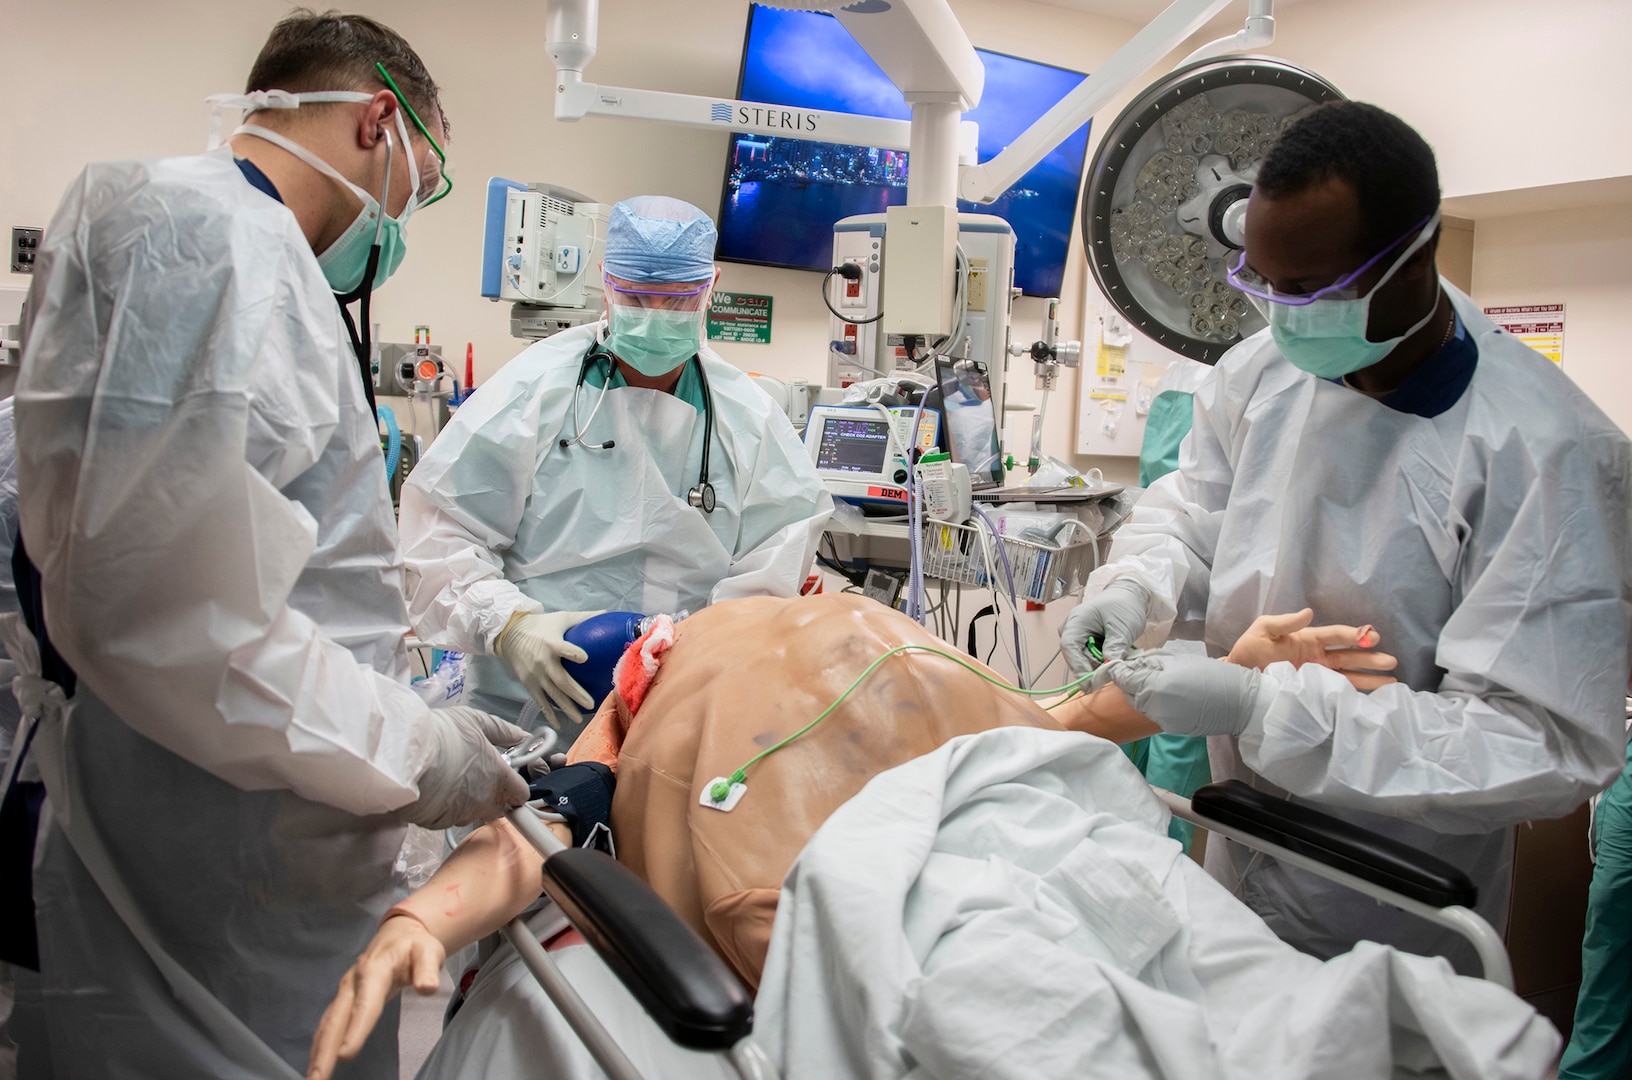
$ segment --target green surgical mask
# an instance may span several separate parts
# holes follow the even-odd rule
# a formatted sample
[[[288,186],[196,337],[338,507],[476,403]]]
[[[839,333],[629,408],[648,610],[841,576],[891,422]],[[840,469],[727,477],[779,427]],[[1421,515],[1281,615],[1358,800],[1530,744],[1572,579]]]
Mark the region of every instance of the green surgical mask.
[[[406,254],[405,226],[419,202],[419,175],[401,110],[395,113],[399,142],[389,150],[406,159],[410,197],[400,216],[394,218],[384,214],[380,201],[312,152],[279,133],[257,125],[243,124],[234,134],[248,134],[273,143],[351,190],[362,203],[361,209],[346,230],[316,258],[330,286],[337,294],[350,295],[361,285],[371,250],[377,239],[381,250],[372,288],[378,288],[397,270]],[[371,94],[346,95],[346,100],[370,101]],[[391,166],[388,159],[386,178],[387,190],[391,182]],[[340,98],[343,92],[336,92],[328,97]]]
[[[1438,309],[1437,300],[1417,323],[1397,337],[1375,342],[1367,339],[1370,305],[1377,292],[1434,235],[1438,222],[1437,213],[1366,295],[1355,298],[1322,298],[1300,305],[1261,301],[1248,294],[1269,322],[1274,342],[1290,363],[1320,378],[1334,379],[1359,371],[1384,359],[1397,345],[1429,323]]]
[[[342,235],[318,256],[318,263],[331,287],[337,294],[350,295],[361,283],[376,236],[376,216],[379,211],[379,202],[368,197],[362,211]],[[404,218],[386,217],[378,231],[381,251],[371,288],[378,288],[397,270],[406,255],[406,240],[404,232]]]
[[[658,377],[673,371],[698,353],[701,343],[701,312],[638,307],[613,303],[609,309],[609,331],[605,345],[612,354],[645,376]]]

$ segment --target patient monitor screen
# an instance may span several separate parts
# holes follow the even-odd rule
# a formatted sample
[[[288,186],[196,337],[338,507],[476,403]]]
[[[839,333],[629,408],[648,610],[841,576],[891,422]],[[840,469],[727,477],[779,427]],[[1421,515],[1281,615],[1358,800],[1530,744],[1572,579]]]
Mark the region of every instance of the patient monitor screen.
[[[889,444],[889,426],[881,419],[848,419],[829,416],[825,419],[818,448],[816,465],[819,470],[878,475],[882,473]]]

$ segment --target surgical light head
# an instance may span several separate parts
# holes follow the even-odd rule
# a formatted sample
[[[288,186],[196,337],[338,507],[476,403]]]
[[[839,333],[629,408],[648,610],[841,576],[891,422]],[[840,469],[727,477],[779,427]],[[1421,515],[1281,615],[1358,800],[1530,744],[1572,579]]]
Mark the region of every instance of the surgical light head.
[[[608,223],[603,268],[606,274],[628,282],[645,284],[697,282],[713,278],[717,229],[706,213],[687,202],[664,196],[640,196],[620,202],[614,206]]]
[[[1135,327],[1165,347],[1210,364],[1239,341],[1262,328],[1264,320],[1227,276],[1244,246],[1248,196],[1267,153],[1291,121],[1322,102],[1339,99],[1341,94],[1322,78],[1279,61],[1254,58],[1224,58],[1187,65],[1157,82],[1134,100],[1112,124],[1096,151],[1082,205],[1082,226],[1091,269],[1104,296]]]

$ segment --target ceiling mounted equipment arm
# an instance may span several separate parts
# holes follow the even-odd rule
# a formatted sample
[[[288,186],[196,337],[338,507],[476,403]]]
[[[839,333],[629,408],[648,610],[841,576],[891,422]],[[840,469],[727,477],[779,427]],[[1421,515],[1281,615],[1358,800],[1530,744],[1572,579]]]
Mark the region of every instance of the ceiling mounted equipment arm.
[[[1230,4],[1231,0],[1175,0],[996,157],[985,163],[962,168],[959,179],[959,197],[970,202],[991,203],[997,199],[1042,159],[1168,53]],[[1271,0],[1253,0],[1254,7],[1269,8]]]
[[[915,164],[909,175],[909,204],[953,205],[956,198],[990,204],[1130,84],[1230,4],[1231,0],[1175,0],[1001,153],[985,164],[976,164],[976,127],[958,116],[978,105],[984,86],[984,67],[945,0],[767,0],[771,6],[832,12],[899,89],[913,109],[913,122],[767,106],[760,103],[597,85],[583,81],[583,72],[595,54],[599,0],[549,0],[547,47],[556,68],[556,118],[570,122],[591,115],[657,120],[690,126],[800,139],[866,145],[913,152]],[[1242,31],[1203,46],[1192,58],[1260,47],[1273,38],[1272,0],[1249,0],[1249,13]]]
[[[1273,42],[1275,23],[1272,12],[1273,0],[1249,0],[1249,13],[1243,28],[1235,33],[1203,45],[1180,62],[1176,67],[1185,67],[1199,61],[1233,53],[1248,52],[1262,48]]]
[[[704,129],[785,138],[871,146],[907,152],[912,148],[912,127],[908,121],[837,112],[791,108],[740,100],[586,83],[583,74],[596,55],[599,0],[550,0],[546,25],[547,49],[555,68],[555,118],[569,123],[590,116],[657,121]],[[910,77],[921,80],[927,93],[971,91],[977,102],[984,73],[966,38],[967,61],[897,60],[885,69],[896,79]],[[949,38],[945,21],[931,17],[917,24],[908,16],[885,20],[855,15],[862,22],[860,32],[882,49],[911,51],[956,42]],[[975,162],[978,130],[972,122],[956,124],[955,151],[958,162]],[[949,27],[962,36],[953,18]]]

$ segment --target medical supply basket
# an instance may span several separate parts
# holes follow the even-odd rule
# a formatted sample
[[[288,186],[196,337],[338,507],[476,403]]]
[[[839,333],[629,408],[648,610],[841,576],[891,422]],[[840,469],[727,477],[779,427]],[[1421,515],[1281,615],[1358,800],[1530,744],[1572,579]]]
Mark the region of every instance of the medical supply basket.
[[[1012,536],[992,535],[979,523],[930,522],[926,523],[923,536],[923,568],[924,576],[990,588],[1008,596],[1011,576],[1014,599],[1042,603],[1079,591],[1098,564],[1097,542],[1086,527],[1079,529],[1073,539],[1060,547]],[[990,573],[984,546],[990,543]]]

